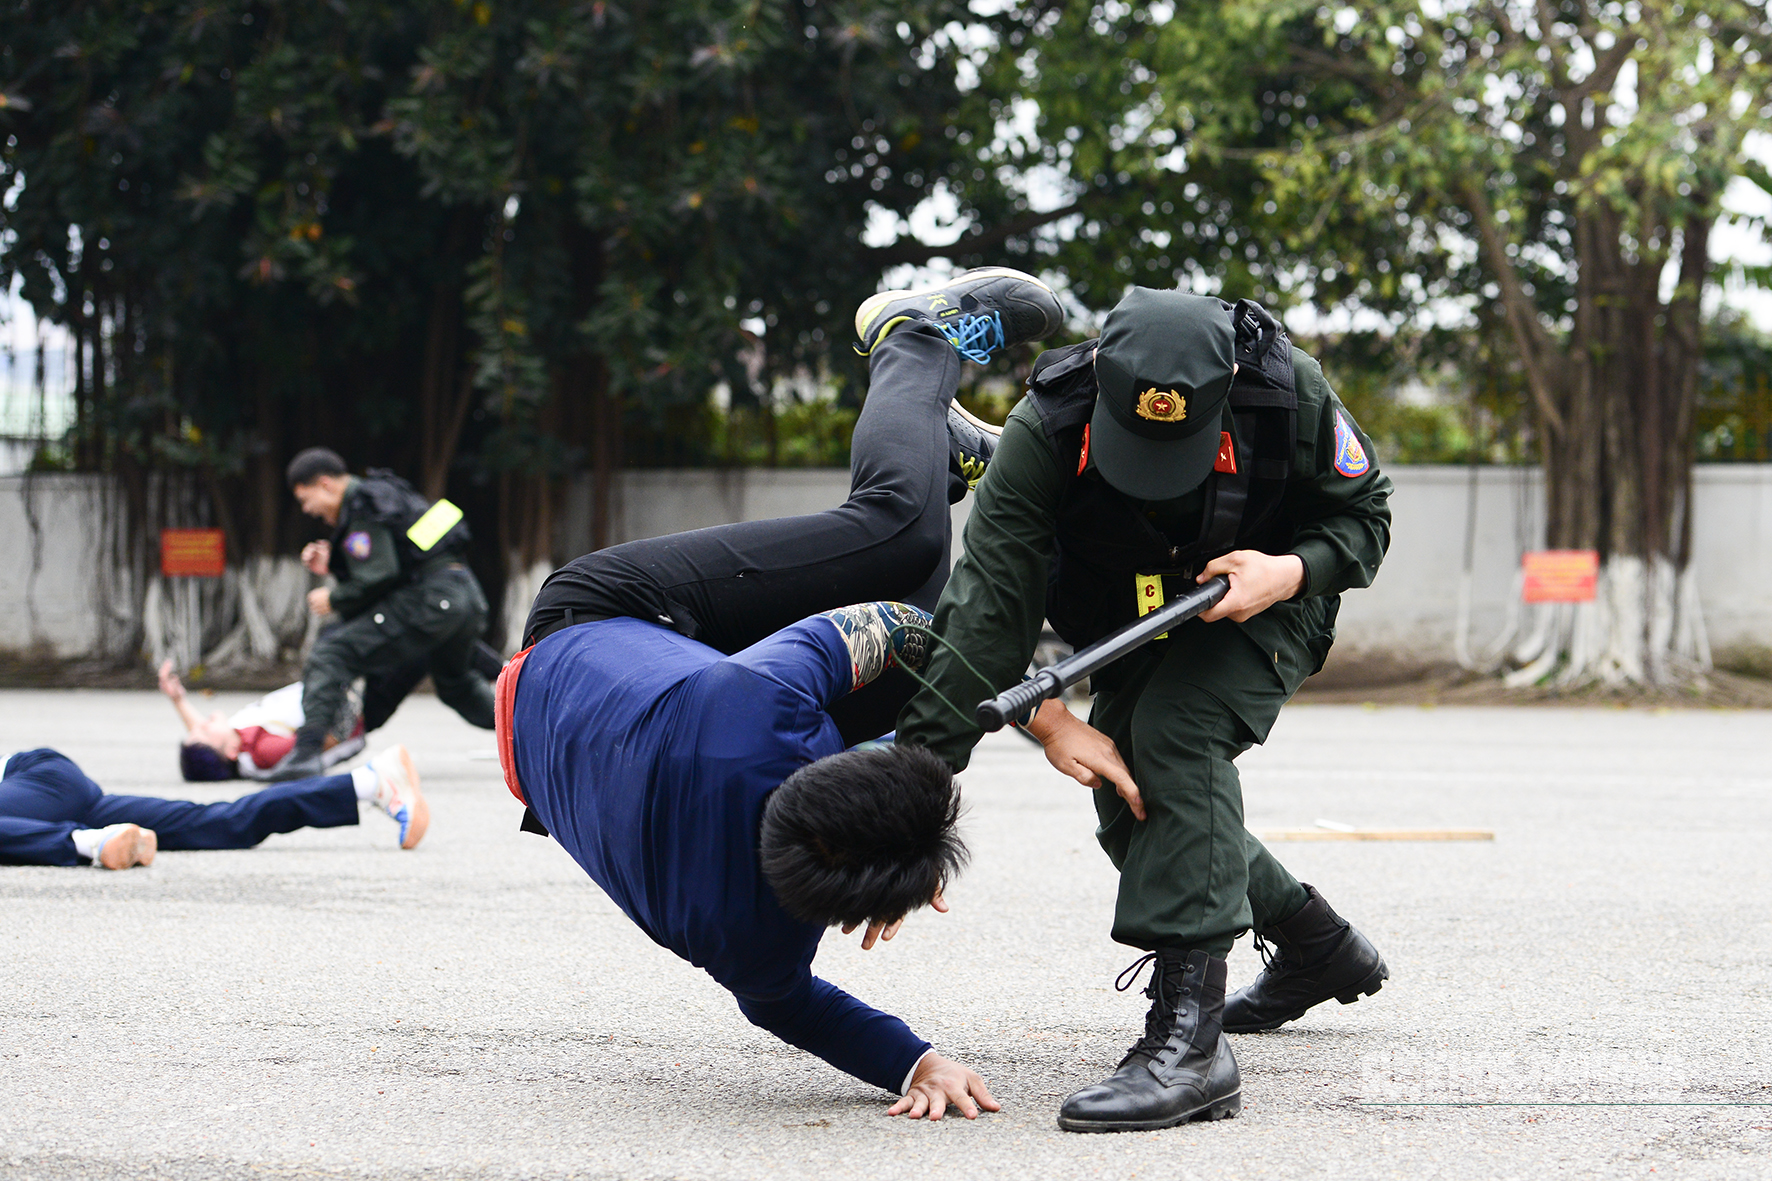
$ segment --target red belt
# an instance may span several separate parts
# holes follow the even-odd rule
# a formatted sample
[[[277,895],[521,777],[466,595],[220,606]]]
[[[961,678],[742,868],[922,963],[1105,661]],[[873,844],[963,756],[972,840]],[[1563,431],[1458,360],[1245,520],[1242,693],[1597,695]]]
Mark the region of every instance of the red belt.
[[[514,754],[512,726],[516,688],[522,665],[533,650],[532,645],[513,656],[500,672],[495,685],[495,732],[498,755],[506,786],[517,799],[527,807],[529,803],[519,784]]]

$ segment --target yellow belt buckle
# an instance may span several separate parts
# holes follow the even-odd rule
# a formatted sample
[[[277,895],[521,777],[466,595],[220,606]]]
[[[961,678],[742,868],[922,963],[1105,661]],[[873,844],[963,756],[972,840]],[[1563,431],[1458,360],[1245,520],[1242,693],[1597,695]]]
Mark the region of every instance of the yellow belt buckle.
[[[1162,575],[1135,574],[1137,614],[1141,617],[1159,609],[1166,601]],[[1159,640],[1169,638],[1166,632],[1154,638]]]

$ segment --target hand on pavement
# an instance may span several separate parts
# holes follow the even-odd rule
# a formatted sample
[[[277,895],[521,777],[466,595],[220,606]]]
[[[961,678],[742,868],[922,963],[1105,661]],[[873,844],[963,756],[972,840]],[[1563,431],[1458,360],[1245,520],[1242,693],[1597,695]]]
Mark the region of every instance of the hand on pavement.
[[[1276,602],[1292,598],[1303,590],[1305,573],[1303,560],[1296,554],[1272,555],[1254,550],[1238,550],[1214,559],[1199,575],[1196,581],[1202,583],[1219,574],[1229,575],[1230,589],[1218,603],[1197,617],[1205,623],[1225,618],[1240,622],[1250,619]]]
[[[907,1114],[911,1120],[926,1117],[933,1121],[940,1120],[950,1103],[967,1119],[976,1119],[980,1109],[994,1112],[1002,1109],[977,1073],[930,1050],[917,1064],[908,1091],[889,1108],[888,1115]]]
[[[1146,815],[1141,796],[1128,768],[1112,740],[1074,715],[1059,700],[1051,699],[1042,704],[1026,728],[1042,744],[1049,762],[1059,771],[1088,787],[1099,789],[1107,782],[1112,784],[1138,820],[1143,821]]]

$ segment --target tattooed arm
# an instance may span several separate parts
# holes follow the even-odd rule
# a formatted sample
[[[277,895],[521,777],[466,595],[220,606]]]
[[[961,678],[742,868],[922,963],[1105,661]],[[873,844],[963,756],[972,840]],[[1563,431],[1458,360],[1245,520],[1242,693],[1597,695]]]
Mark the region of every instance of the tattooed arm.
[[[932,619],[930,614],[916,607],[896,602],[872,602],[843,607],[822,614],[837,627],[848,649],[853,675],[852,691],[858,690],[894,666],[902,665],[918,671],[926,664],[929,643],[927,629]]]

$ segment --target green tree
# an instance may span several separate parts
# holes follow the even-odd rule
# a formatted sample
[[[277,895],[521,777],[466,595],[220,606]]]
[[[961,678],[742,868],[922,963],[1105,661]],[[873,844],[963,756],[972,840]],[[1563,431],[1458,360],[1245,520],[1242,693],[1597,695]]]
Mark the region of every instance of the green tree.
[[[1012,150],[1050,165],[1083,197],[1078,232],[1046,246],[1055,262],[1104,304],[1127,282],[1220,280],[1226,292],[1357,308],[1406,324],[1462,304],[1506,335],[1533,405],[1547,478],[1550,544],[1600,550],[1604,563],[1600,603],[1563,614],[1527,676],[1638,682],[1680,680],[1706,659],[1689,559],[1693,421],[1702,351],[1701,304],[1711,277],[1706,248],[1725,186],[1740,175],[1772,190],[1772,177],[1741,154],[1745,136],[1772,116],[1772,20],[1764,6],[1728,0],[1575,0],[1430,4],[1391,0],[1328,5],[1291,3],[1134,8],[1079,4],[1029,21],[1026,46],[1004,47],[990,76],[1003,95],[1037,107],[1036,132]],[[1118,201],[1088,200],[1114,182]]]
[[[461,266],[433,245],[442,237],[446,213],[420,200],[421,179],[373,130],[391,90],[403,83],[425,29],[419,14],[385,6],[230,4],[17,3],[0,10],[5,183],[10,191],[0,243],[0,277],[17,282],[40,318],[66,327],[72,336],[77,419],[68,450],[77,469],[113,474],[125,494],[128,572],[145,578],[157,525],[216,522],[228,529],[234,554],[287,550],[298,527],[281,480],[281,462],[302,445],[327,441],[357,460],[410,466],[409,409],[433,288]]]
[[[620,423],[634,411],[657,416],[705,402],[710,385],[724,378],[742,401],[796,367],[846,366],[847,320],[858,292],[871,291],[883,262],[859,240],[870,206],[903,215],[941,184],[981,188],[958,170],[953,143],[968,118],[947,25],[967,15],[965,4],[939,0],[883,5],[766,0],[737,4],[529,3],[456,5],[422,53],[409,92],[389,105],[388,133],[399,151],[419,166],[435,199],[452,208],[491,211],[485,248],[473,265],[467,305],[476,346],[473,381],[496,404],[500,427],[489,441],[489,461],[506,473],[559,471],[563,444],[591,449],[599,510],[620,457]],[[521,560],[546,560],[542,530],[532,531]],[[741,329],[746,322],[762,331],[761,347]]]
[[[475,561],[496,595],[508,568],[549,560],[560,477],[588,462],[598,474],[600,513],[621,455],[621,423],[698,404],[723,377],[741,398],[800,366],[856,375],[845,321],[887,261],[859,239],[872,208],[903,215],[941,185],[964,193],[970,209],[1010,208],[1012,198],[960,148],[992,114],[963,91],[951,25],[970,18],[963,1],[692,0],[415,0],[322,4],[272,0],[11,0],[0,8],[1,281],[18,280],[35,311],[75,336],[79,417],[70,452],[79,469],[112,473],[127,494],[131,568],[145,579],[154,527],[215,521],[231,530],[235,552],[287,552],[297,525],[280,482],[281,463],[302,444],[330,443],[356,463],[383,463],[463,502],[484,548]],[[760,354],[742,330],[762,328]]]

